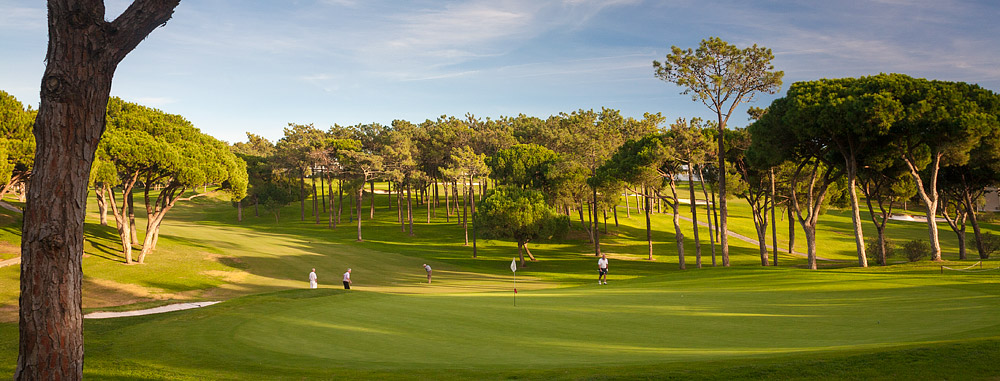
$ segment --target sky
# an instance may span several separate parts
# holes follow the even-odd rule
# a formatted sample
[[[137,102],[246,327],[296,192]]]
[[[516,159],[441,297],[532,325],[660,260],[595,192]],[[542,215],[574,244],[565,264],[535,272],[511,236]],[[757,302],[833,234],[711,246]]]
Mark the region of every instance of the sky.
[[[778,94],[757,96],[749,106],[765,107],[796,81],[895,73],[940,80],[970,82],[1000,93],[1000,2],[944,0],[803,1],[483,0],[430,1],[346,0],[183,0],[166,26],[154,30],[116,69],[111,95],[185,117],[204,132],[227,142],[246,141],[246,131],[277,141],[289,123],[312,124],[323,130],[335,124],[383,123],[402,118],[416,123],[446,115],[462,118],[469,113],[481,118],[523,114],[541,117],[584,109],[612,108],[637,119],[647,112],[663,114],[669,122],[680,117],[716,118],[703,104],[681,94],[682,88],[654,77],[653,60],[663,61],[672,46],[695,49],[701,40],[715,35],[741,48],[756,44],[773,50],[775,69],[784,71],[784,84]],[[37,109],[47,41],[46,4],[37,0],[0,0],[0,88]],[[107,20],[114,20],[132,1],[106,0]],[[748,123],[744,105],[733,114],[730,125],[743,126]]]

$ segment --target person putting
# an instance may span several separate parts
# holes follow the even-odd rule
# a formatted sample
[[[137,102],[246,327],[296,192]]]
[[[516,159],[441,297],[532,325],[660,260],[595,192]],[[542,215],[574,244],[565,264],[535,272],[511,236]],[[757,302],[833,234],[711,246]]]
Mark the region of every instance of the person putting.
[[[427,276],[427,283],[430,284],[432,279],[432,267],[427,264],[423,264],[423,268],[425,269]]]
[[[352,269],[348,268],[346,272],[343,275],[343,281],[344,289],[351,289],[351,287],[352,283],[350,275],[351,276]]]
[[[608,262],[606,255],[602,254],[601,258],[598,260],[599,276],[599,285],[602,284],[602,279],[605,286],[607,284]]]
[[[313,267],[311,272],[310,272],[308,277],[309,279],[310,289],[314,289],[318,288],[318,279],[314,268]]]

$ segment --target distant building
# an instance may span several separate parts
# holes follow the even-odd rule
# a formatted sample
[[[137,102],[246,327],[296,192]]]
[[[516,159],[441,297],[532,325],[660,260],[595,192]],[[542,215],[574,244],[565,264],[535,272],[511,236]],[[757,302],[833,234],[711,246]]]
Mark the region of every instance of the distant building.
[[[1000,193],[997,188],[993,187],[988,187],[983,197],[983,202],[979,204],[978,210],[981,211],[996,212],[1000,211]]]

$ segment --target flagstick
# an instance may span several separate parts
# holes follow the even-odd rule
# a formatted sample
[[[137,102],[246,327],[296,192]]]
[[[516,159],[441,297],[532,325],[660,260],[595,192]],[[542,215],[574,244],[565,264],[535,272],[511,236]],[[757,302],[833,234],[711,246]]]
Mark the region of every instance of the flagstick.
[[[514,291],[513,304],[516,308],[516,297],[517,293],[516,286],[516,272],[514,272]]]

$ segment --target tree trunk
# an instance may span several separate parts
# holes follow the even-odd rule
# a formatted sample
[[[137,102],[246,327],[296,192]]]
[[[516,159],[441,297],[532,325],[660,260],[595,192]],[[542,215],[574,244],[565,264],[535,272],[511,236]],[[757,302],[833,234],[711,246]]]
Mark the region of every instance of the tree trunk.
[[[916,183],[918,192],[924,203],[927,216],[928,233],[932,252],[932,260],[937,261],[941,261],[941,251],[938,230],[935,218],[939,199],[937,188],[937,176],[940,165],[940,161],[943,154],[936,153],[930,166],[930,182],[929,187],[925,188],[925,185],[920,177],[919,172],[913,162],[909,158],[904,155],[904,161],[907,165]]]
[[[847,171],[848,189],[852,212],[852,220],[859,267],[868,267],[865,249],[865,245],[860,214],[859,200],[856,183],[857,164],[853,157],[848,158],[846,163]]]
[[[300,206],[300,220],[304,222],[305,212],[305,198],[304,194],[305,184],[304,180],[305,176],[304,173],[304,169],[299,168],[300,174],[300,186],[299,190]]]
[[[312,198],[312,202],[313,206],[312,211],[315,220],[315,224],[319,225],[321,223],[319,209],[320,211],[319,201],[317,196],[319,195],[315,181],[316,179],[315,172],[313,172],[313,176],[311,178],[311,182],[313,190]],[[318,189],[322,190],[322,186]]]
[[[803,229],[805,233],[807,241],[807,253],[808,263],[809,269],[815,270],[817,269],[816,250],[815,231],[814,227],[808,226],[807,224],[803,224]]]
[[[411,186],[410,182],[407,182],[406,192],[407,191],[406,197],[407,207],[407,219],[409,226],[409,230],[408,235],[413,237],[413,220],[412,205]]]
[[[726,121],[723,117],[721,111],[719,114],[718,134],[719,186],[718,192],[719,196],[719,217],[718,227],[720,234],[720,241],[722,261],[724,267],[730,267],[728,239],[728,227],[727,218],[728,214],[727,203],[726,172],[725,151],[724,139],[723,139]]]
[[[320,223],[319,216],[319,208],[318,195],[317,188],[315,182],[315,172],[312,173],[314,174],[310,177],[310,181],[312,189],[312,213],[315,218],[315,223],[318,224]]]
[[[786,208],[788,216],[788,220],[789,224],[788,228],[789,234],[788,252],[789,254],[793,253],[794,248],[795,236],[795,228],[794,221],[793,210],[791,205],[787,205]]]
[[[525,267],[525,262],[523,253],[524,247],[525,245],[524,240],[520,239],[518,241],[518,254],[521,268]]]
[[[472,178],[470,175],[470,188],[473,192],[472,196],[470,197],[471,201],[471,206],[470,210],[472,215],[472,229],[473,233],[472,237],[473,249],[473,258],[477,258],[477,234],[476,225],[475,204],[476,204],[474,188],[471,186]],[[527,250],[526,245],[524,250]]]
[[[654,260],[653,255],[653,246],[651,234],[651,228],[650,211],[651,207],[650,202],[650,198],[647,196],[649,191],[647,186],[644,190],[643,200],[645,201],[644,208],[646,220],[646,232],[648,248],[648,257],[647,259],[651,261]]]
[[[471,181],[470,183],[470,187],[464,190],[463,207],[463,213],[462,224],[464,231],[464,246],[469,246],[468,221],[468,207],[471,188]]]
[[[595,256],[600,256],[601,254],[599,231],[598,220],[598,206],[597,193],[596,186],[592,186],[592,200],[593,204],[592,209],[592,227],[593,241],[595,249]]]
[[[776,222],[775,211],[777,203],[776,196],[774,172],[772,167],[769,171],[770,193],[769,197],[770,201],[770,211],[772,240],[773,266],[778,266],[778,251],[776,229]]]
[[[964,199],[969,219],[973,229],[977,251],[981,259],[988,259],[988,255],[985,253],[985,249],[982,242],[982,236],[974,203],[972,201],[971,197],[968,192],[964,192],[965,200]]]
[[[425,193],[427,200],[425,203],[426,211],[426,223],[429,224],[431,223],[431,218],[432,202],[430,199],[430,189],[428,188],[424,188],[426,189],[424,193]]]
[[[118,64],[155,28],[168,20],[179,0],[135,2],[113,22],[106,22],[103,3],[51,0],[48,4],[49,41],[40,93],[41,101],[33,130],[36,142],[32,183],[28,190],[22,226],[20,283],[18,356],[14,380],[57,379],[82,380],[84,352],[81,292],[84,227],[89,173],[100,137],[105,127],[105,115],[113,74]]]
[[[375,189],[374,180],[373,180],[369,182],[370,184],[371,195],[370,208],[370,219],[374,219],[375,203]]]
[[[675,231],[675,239],[677,247],[679,268],[682,270],[686,270],[686,264],[684,248],[684,236],[682,232],[680,223],[679,204],[675,183],[671,177],[669,184],[672,196],[672,200],[668,201],[662,197],[658,197],[658,199],[666,202],[671,209],[672,213],[672,220]]]
[[[336,228],[336,224],[340,224],[341,220],[341,216],[343,207],[343,179],[338,179],[338,202],[336,222],[335,226]]]
[[[617,215],[617,205],[612,207],[613,216],[615,223],[616,228],[620,227],[619,226],[619,221]]]
[[[628,189],[626,187],[624,199],[626,206],[626,218],[630,218],[631,216],[630,214],[629,197],[627,193],[628,193]],[[616,221],[616,225],[617,227],[617,223]]]
[[[403,197],[404,187],[401,183],[397,187],[397,191],[396,196],[397,200],[397,204],[399,207],[397,215],[397,221],[400,225],[401,232],[406,232],[406,218],[403,214]],[[406,213],[409,215],[409,212]]]
[[[107,214],[107,206],[106,195],[104,187],[95,187],[95,191],[99,210],[100,223],[103,227],[108,225]],[[0,198],[2,198],[1,194]]]
[[[319,186],[320,191],[322,210],[323,214],[327,212],[327,201],[326,194],[327,196],[325,185],[325,171],[320,176],[320,188]]]
[[[242,199],[238,201],[237,200],[238,222],[242,222],[243,216]]]
[[[362,206],[364,187],[363,181],[358,188],[358,192],[356,201],[357,219],[357,241],[362,243],[362,215],[361,217],[362,210]]]
[[[445,196],[446,212],[446,223],[450,223],[451,210],[449,192],[449,188],[446,182],[443,182],[442,187],[443,185],[443,192]]]
[[[693,164],[688,164],[687,169],[690,203],[691,207],[693,230],[693,235],[695,243],[696,268],[702,268],[701,255],[701,248],[699,234],[699,227],[697,217],[697,205],[694,187],[693,172]]]
[[[708,230],[710,239],[710,243],[712,254],[712,265],[714,268],[717,264],[716,258],[715,235],[713,228],[712,213],[711,211],[714,206],[714,201],[710,201],[708,193],[708,189],[704,180],[702,166],[698,166],[699,180],[701,184],[704,197],[707,203],[711,202],[713,205],[706,205],[706,218],[708,226]]]
[[[134,207],[134,197],[131,191],[126,195],[128,206],[128,215],[130,230],[131,244],[136,245],[139,243],[137,235],[137,229],[135,220]],[[146,184],[144,185],[147,187],[150,185]]]

